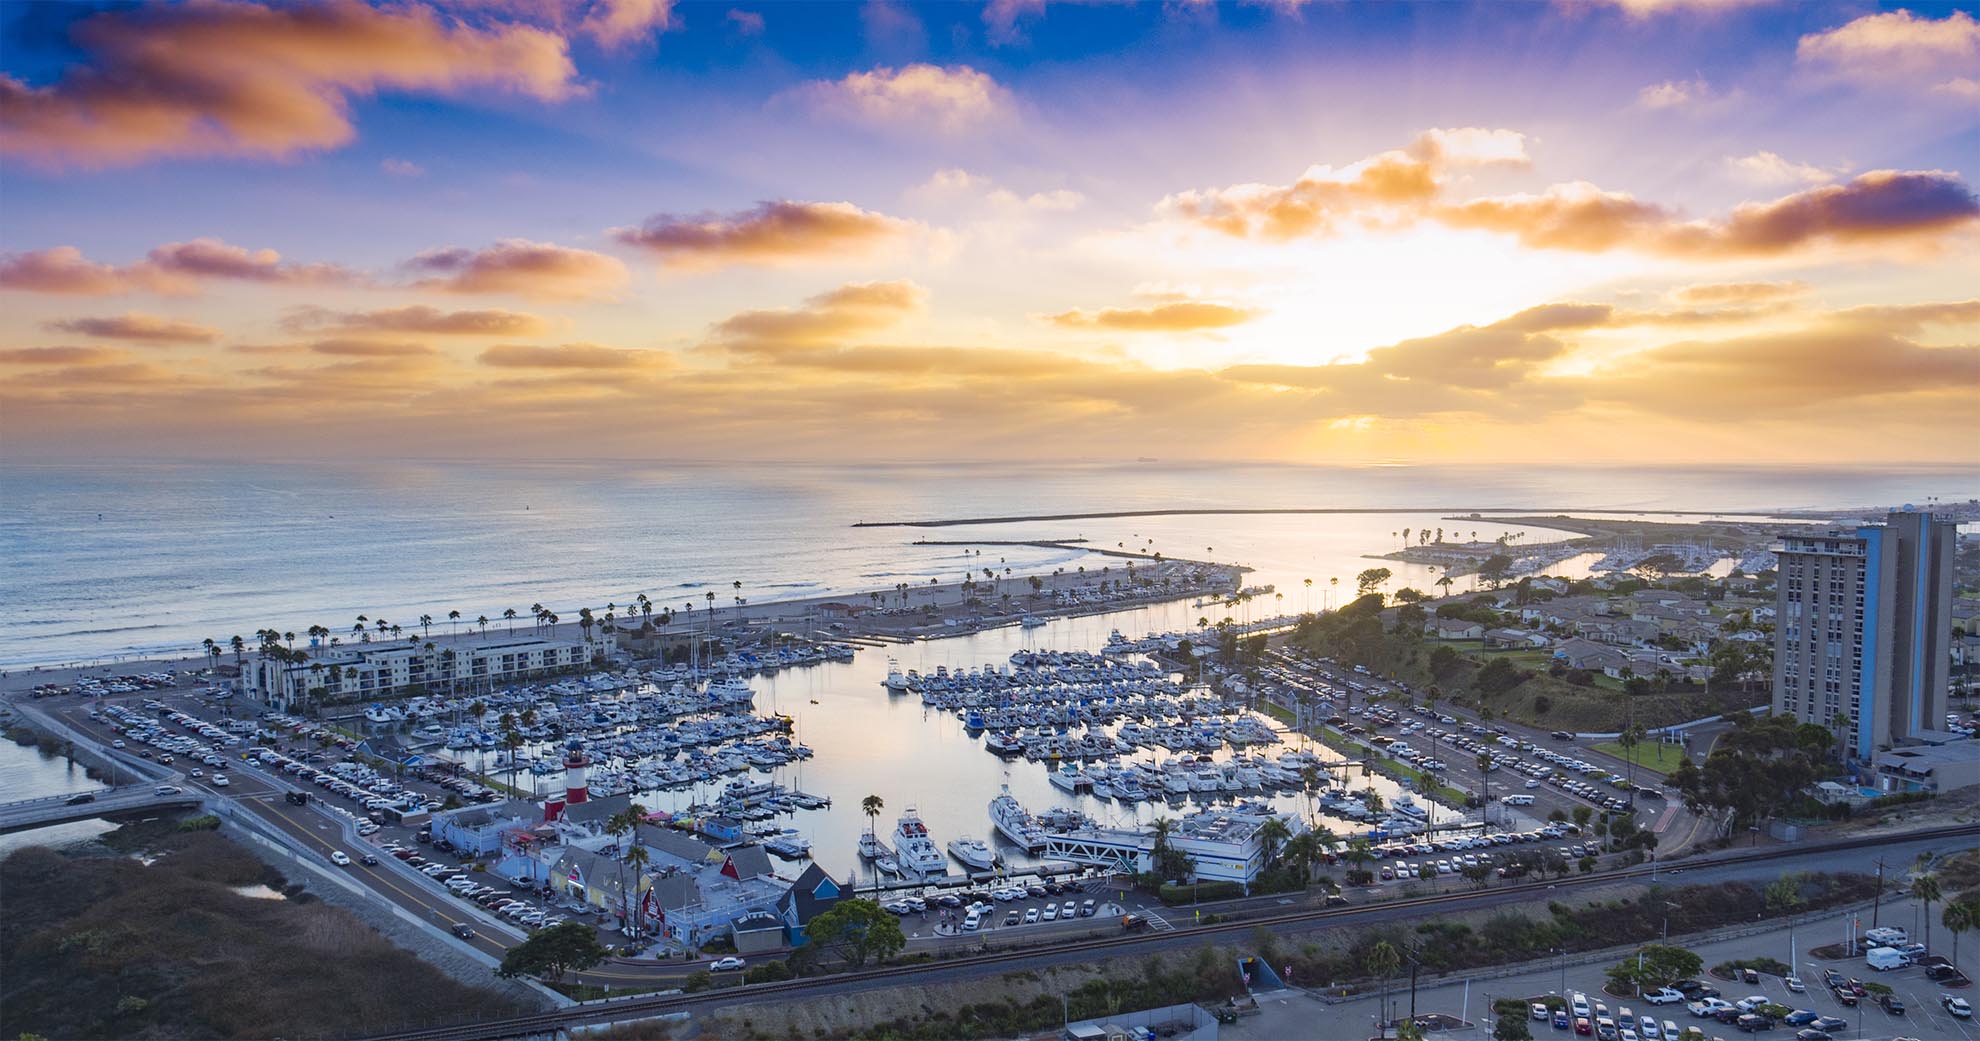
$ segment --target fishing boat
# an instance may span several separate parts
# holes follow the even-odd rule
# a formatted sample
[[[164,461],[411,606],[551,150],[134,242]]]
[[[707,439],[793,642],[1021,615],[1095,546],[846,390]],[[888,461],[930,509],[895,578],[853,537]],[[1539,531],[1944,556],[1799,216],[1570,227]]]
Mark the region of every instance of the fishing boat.
[[[893,850],[871,833],[862,834],[859,840],[859,854],[862,859],[869,860],[878,860],[884,858],[890,858],[893,854]]]
[[[909,682],[907,678],[902,672],[897,660],[890,657],[887,661],[888,671],[882,685],[891,693],[906,693],[909,688]]]
[[[994,866],[994,855],[988,845],[980,840],[965,836],[950,842],[947,847],[950,854],[968,867],[978,870],[987,870]]]
[[[1046,835],[1020,803],[1011,794],[1006,784],[999,795],[990,801],[989,814],[997,831],[1009,841],[1033,853],[1043,849],[1046,843]]]
[[[1047,624],[1046,620],[1037,617],[1026,613],[1020,620],[1020,626],[1026,629],[1030,629],[1042,627]]]

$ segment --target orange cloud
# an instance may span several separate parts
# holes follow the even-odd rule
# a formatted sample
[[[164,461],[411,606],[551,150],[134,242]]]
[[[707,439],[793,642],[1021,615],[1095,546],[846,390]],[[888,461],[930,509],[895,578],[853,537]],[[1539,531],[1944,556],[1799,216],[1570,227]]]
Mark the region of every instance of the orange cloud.
[[[1980,101],[1980,20],[1968,12],[1953,10],[1942,19],[1925,18],[1903,9],[1863,16],[1835,29],[1803,36],[1797,44],[1797,61],[1853,83],[1875,86],[1898,87],[1935,93],[1968,101]]]
[[[52,347],[0,349],[0,364],[27,366],[71,365],[88,365],[105,364],[131,358],[129,352],[113,348],[93,346],[89,347]]]
[[[314,353],[333,356],[371,358],[401,358],[436,354],[432,347],[420,343],[404,342],[387,342],[347,339],[330,339],[314,342],[308,345],[308,350]]]
[[[458,293],[505,293],[544,298],[587,298],[607,295],[624,285],[629,278],[624,264],[614,257],[595,252],[520,239],[505,239],[481,251],[452,247],[422,253],[406,264],[415,271],[432,273],[438,276],[418,282],[419,287]]]
[[[447,312],[425,305],[411,305],[397,308],[357,312],[335,312],[315,307],[298,308],[284,320],[284,325],[292,329],[326,328],[354,332],[420,333],[444,335],[533,335],[547,330],[547,324],[535,315],[495,309]]]
[[[58,294],[111,295],[140,291],[174,294],[194,293],[203,280],[239,280],[275,284],[341,284],[356,281],[356,275],[338,266],[325,264],[297,265],[283,263],[278,253],[269,249],[251,251],[210,237],[171,243],[152,249],[144,260],[122,267],[88,261],[75,247],[66,246],[0,257],[0,288]]]
[[[1258,314],[1256,310],[1219,303],[1199,301],[1182,301],[1160,304],[1145,308],[1105,308],[1093,313],[1077,309],[1047,316],[1048,321],[1062,326],[1076,328],[1097,328],[1135,332],[1190,332],[1231,327],[1254,319]]]
[[[799,308],[745,311],[730,317],[714,326],[715,337],[732,345],[746,344],[756,350],[769,350],[771,345],[817,345],[886,327],[923,308],[927,291],[910,281],[853,283],[810,298]]]
[[[1524,136],[1509,130],[1464,128],[1428,130],[1406,149],[1388,151],[1339,169],[1324,165],[1312,166],[1292,185],[1244,184],[1204,191],[1187,191],[1164,198],[1159,209],[1226,234],[1284,240],[1307,235],[1333,233],[1345,218],[1371,210],[1394,209],[1411,212],[1432,200],[1443,187],[1443,176],[1451,167],[1494,164],[1525,165]]]
[[[135,312],[122,315],[111,317],[88,317],[44,323],[46,328],[93,337],[159,343],[196,344],[215,342],[220,336],[218,329]]]
[[[1768,303],[1804,295],[1809,288],[1806,283],[1795,281],[1702,284],[1682,287],[1669,294],[1672,300],[1681,304],[1704,305]]]
[[[556,346],[502,345],[487,348],[478,357],[483,365],[501,368],[562,370],[621,370],[670,365],[671,356],[657,351],[615,348],[585,343],[573,343]]]
[[[1640,19],[1677,12],[1692,13],[1715,13],[1768,3],[1773,0],[1561,0],[1563,6],[1612,6],[1621,10],[1633,18]]]
[[[1531,247],[1593,252],[1622,248],[1679,256],[1740,256],[1781,254],[1811,245],[1916,240],[1980,221],[1980,199],[1954,175],[1938,171],[1884,171],[1868,172],[1844,184],[1822,186],[1767,202],[1745,205],[1719,220],[1684,221],[1665,208],[1582,182],[1553,186],[1544,193],[1482,198],[1433,209],[1432,217],[1452,226],[1507,232]]]
[[[770,264],[825,261],[869,253],[904,241],[916,227],[910,222],[860,208],[848,202],[831,203],[778,201],[761,203],[753,209],[726,215],[705,214],[692,218],[661,213],[636,228],[617,228],[612,234],[620,241],[656,253],[666,265],[687,268],[709,268],[737,264]]]
[[[813,82],[798,89],[794,94],[820,113],[891,127],[932,128],[949,134],[971,129],[1006,115],[1012,104],[1010,93],[990,76],[966,65],[944,67],[919,62],[898,69],[884,66],[850,74],[839,80]]]
[[[429,8],[413,4],[376,8],[351,0],[279,6],[208,0],[202,2],[105,11],[75,23],[72,42],[88,57],[53,84],[37,86],[0,74],[0,152],[58,166],[108,167],[166,156],[246,156],[276,158],[343,145],[355,136],[348,112],[351,97],[391,90],[454,94],[470,89],[511,91],[550,101],[569,96],[575,71],[561,37],[541,29],[514,25],[483,28],[444,21]]]

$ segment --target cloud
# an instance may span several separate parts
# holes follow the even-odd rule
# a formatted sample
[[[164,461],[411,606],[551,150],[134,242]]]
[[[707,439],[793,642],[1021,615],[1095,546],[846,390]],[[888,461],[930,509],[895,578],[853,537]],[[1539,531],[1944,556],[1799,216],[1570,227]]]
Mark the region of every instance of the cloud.
[[[331,356],[369,358],[399,358],[437,354],[432,347],[423,344],[410,342],[384,342],[353,339],[330,339],[314,342],[308,345],[309,352]]]
[[[1019,27],[1020,22],[1043,14],[1047,0],[986,0],[981,16],[990,42],[997,44],[1007,44],[1021,41],[1024,37]]]
[[[1674,302],[1687,305],[1713,305],[1770,303],[1801,296],[1809,290],[1807,284],[1797,281],[1774,281],[1702,284],[1681,287],[1668,294]]]
[[[1836,173],[1807,164],[1789,161],[1770,151],[1761,151],[1752,155],[1736,158],[1728,157],[1726,161],[1732,172],[1741,179],[1752,183],[1769,186],[1801,184],[1825,184],[1834,181]]]
[[[727,14],[726,19],[740,36],[760,36],[766,27],[763,15],[756,12],[738,9],[730,9]]]
[[[410,305],[404,307],[358,312],[335,312],[317,307],[298,308],[285,319],[284,326],[294,329],[324,328],[363,333],[377,332],[499,336],[534,335],[547,330],[547,323],[534,315],[495,309],[447,312],[425,305]]]
[[[389,157],[381,160],[380,167],[383,172],[394,176],[410,178],[423,176],[426,171],[424,167],[412,161],[399,158]]]
[[[356,135],[348,114],[352,98],[390,90],[452,95],[471,90],[507,91],[555,102],[572,94],[575,71],[562,38],[541,29],[519,25],[475,26],[444,21],[430,8],[410,5],[374,8],[352,0],[277,6],[212,0],[106,11],[78,20],[70,35],[84,57],[52,84],[33,85],[0,73],[0,152],[55,166],[104,167],[166,157],[227,156],[277,158],[344,145]]]
[[[80,347],[72,346],[0,349],[0,364],[24,366],[89,365],[105,364],[131,358],[130,352],[113,348],[96,346]]]
[[[807,299],[800,307],[744,311],[714,325],[714,338],[729,347],[763,351],[795,346],[815,346],[886,328],[925,308],[927,291],[913,282],[912,281],[852,283]]]
[[[129,271],[87,260],[76,247],[59,246],[46,250],[0,256],[0,288],[55,294],[88,295],[110,295],[132,291],[139,284]]]
[[[946,66],[917,63],[898,68],[881,66],[834,81],[815,81],[798,88],[793,95],[821,114],[890,128],[905,129],[932,129],[951,134],[978,129],[1009,114],[1014,103],[1009,91],[988,75],[966,65]]]
[[[1430,215],[1451,226],[1507,232],[1529,247],[1594,252],[1620,248],[1675,256],[1767,256],[1821,244],[1860,244],[1916,240],[1971,224],[1980,218],[1980,199],[1954,175],[1940,171],[1881,171],[1871,171],[1842,184],[1820,186],[1768,202],[1739,206],[1724,218],[1686,222],[1665,208],[1582,182],[1552,186],[1545,193],[1487,197],[1435,208]]]
[[[1259,315],[1256,310],[1225,304],[1201,301],[1183,301],[1159,304],[1145,308],[1105,308],[1093,313],[1077,309],[1047,316],[1047,321],[1070,328],[1095,328],[1133,332],[1193,332],[1226,328],[1250,321]]]
[[[1862,16],[1837,28],[1800,37],[1796,52],[1797,62],[1847,82],[1874,87],[1891,87],[1943,94],[1965,100],[1980,100],[1980,81],[1975,78],[1980,66],[1980,20],[1969,13],[1953,9],[1942,20],[1919,16],[1903,9]]]
[[[1716,95],[1707,81],[1701,75],[1689,80],[1668,80],[1642,88],[1638,95],[1638,107],[1653,110],[1663,110],[1694,106],[1716,99]]]
[[[1612,6],[1621,10],[1634,19],[1646,19],[1661,15],[1678,13],[1713,14],[1772,2],[1772,0],[1561,0],[1564,6]]]
[[[671,356],[656,351],[615,348],[585,343],[573,343],[555,346],[506,345],[493,346],[483,351],[478,359],[482,365],[500,368],[549,370],[625,370],[667,365]]]
[[[617,49],[671,27],[674,0],[599,0],[588,10],[578,29],[608,49]]]
[[[1865,398],[1947,392],[1970,397],[1980,390],[1980,346],[1925,347],[1886,330],[1834,329],[1713,341],[1686,341],[1640,352],[1588,382],[1585,389],[1592,397],[1649,412],[1681,416],[1708,416],[1729,408],[1755,413],[1782,415],[1830,414],[1831,409]]]
[[[1451,167],[1487,164],[1525,164],[1524,136],[1510,130],[1426,130],[1407,149],[1388,151],[1338,169],[1314,164],[1291,185],[1245,184],[1202,191],[1187,191],[1164,198],[1159,210],[1229,235],[1281,240],[1335,231],[1343,219],[1372,209],[1420,206],[1434,197],[1443,186],[1443,176]]]
[[[123,268],[89,261],[75,247],[65,246],[0,258],[0,287],[47,293],[83,295],[113,295],[141,291],[174,294],[194,293],[205,280],[228,280],[278,284],[329,285],[354,283],[358,277],[340,266],[325,264],[297,265],[284,263],[278,253],[270,249],[250,250],[210,237],[166,244],[151,250],[144,260]]]
[[[785,200],[764,202],[749,210],[723,215],[705,213],[697,216],[655,215],[636,228],[613,229],[616,240],[656,253],[667,266],[703,269],[739,264],[774,264],[833,261],[868,254],[903,242],[917,228],[913,223],[862,209],[849,202],[802,202]]]
[[[451,247],[425,252],[406,262],[409,269],[436,275],[415,284],[419,287],[458,293],[505,293],[544,298],[582,298],[606,296],[626,284],[629,275],[622,261],[604,254],[521,239],[506,239],[480,251]]]
[[[88,317],[43,323],[45,328],[92,337],[158,343],[189,344],[212,343],[220,337],[218,329],[137,312],[131,312],[113,317]]]

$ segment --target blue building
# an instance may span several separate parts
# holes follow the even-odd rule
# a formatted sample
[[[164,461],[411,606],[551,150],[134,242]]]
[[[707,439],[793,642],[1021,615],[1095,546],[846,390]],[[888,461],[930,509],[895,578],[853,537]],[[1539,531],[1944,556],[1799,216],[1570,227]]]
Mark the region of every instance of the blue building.
[[[1890,514],[1884,523],[1818,534],[1786,533],[1776,551],[1778,559],[1773,710],[1835,731],[1848,757],[1862,763],[1897,745],[1938,739],[1943,733],[1951,655],[1951,608],[1957,533],[1954,521],[1908,508]]]

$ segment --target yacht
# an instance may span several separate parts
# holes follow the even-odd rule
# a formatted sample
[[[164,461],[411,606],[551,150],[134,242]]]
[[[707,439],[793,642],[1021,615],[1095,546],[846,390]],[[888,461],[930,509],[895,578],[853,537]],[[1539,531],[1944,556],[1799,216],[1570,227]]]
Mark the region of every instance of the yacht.
[[[1028,852],[1036,853],[1045,846],[1046,836],[1022,805],[1010,794],[1008,785],[1004,785],[1000,795],[992,799],[989,805],[989,814],[999,833],[1012,843],[1023,848]]]
[[[873,860],[890,857],[893,851],[875,835],[869,832],[861,835],[859,842],[859,854],[862,859]]]
[[[1392,803],[1390,807],[1394,812],[1412,817],[1423,818],[1428,816],[1427,810],[1417,802],[1410,793],[1401,793]]]
[[[1046,620],[1037,617],[1026,613],[1020,621],[1021,628],[1030,629],[1042,627],[1047,624]]]
[[[918,876],[947,874],[947,862],[941,850],[929,837],[926,827],[912,807],[899,818],[895,835],[896,859],[904,872]]]
[[[994,855],[988,845],[980,840],[968,837],[964,837],[951,841],[948,845],[948,851],[959,861],[971,868],[978,870],[987,870],[994,866]]]
[[[1070,766],[1048,773],[1048,780],[1055,786],[1069,792],[1075,792],[1090,785],[1090,779],[1076,767]]]
[[[890,693],[906,693],[909,687],[909,682],[902,672],[896,659],[890,657],[887,661],[888,671],[883,683]]]

